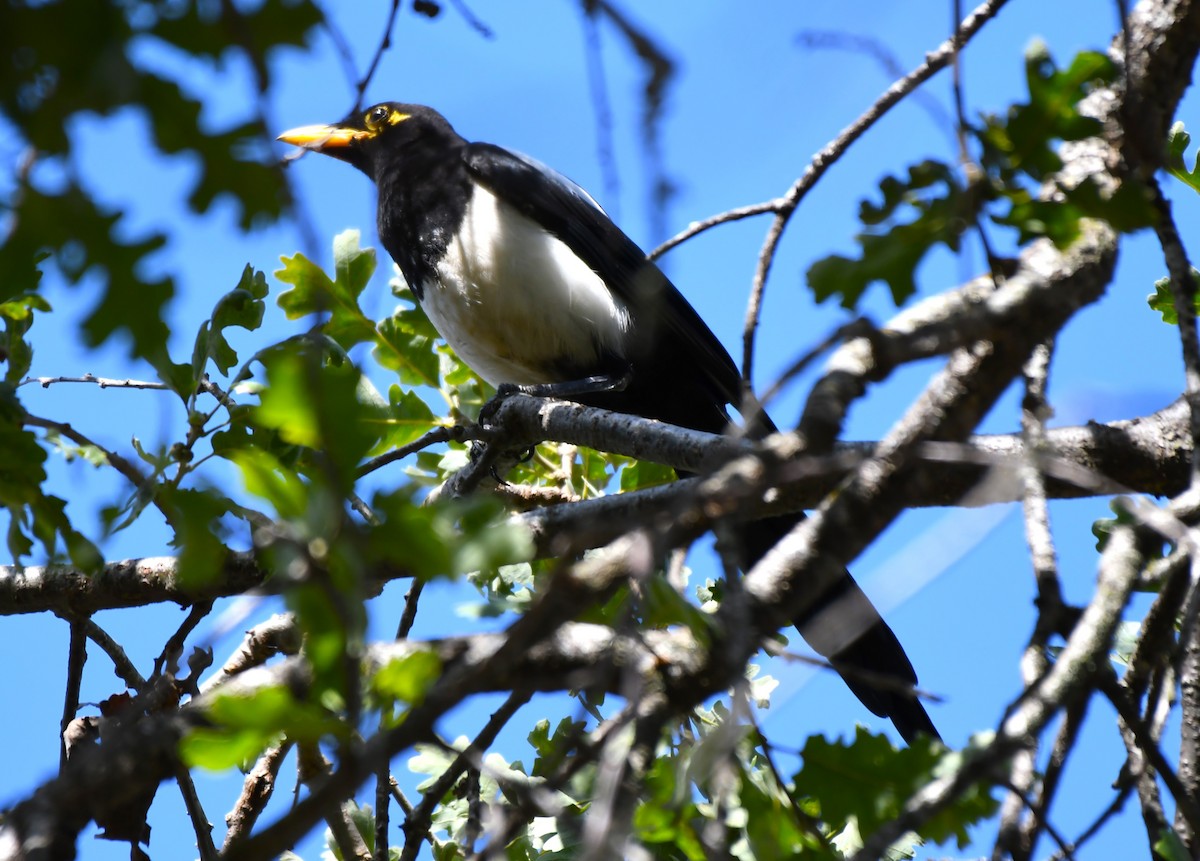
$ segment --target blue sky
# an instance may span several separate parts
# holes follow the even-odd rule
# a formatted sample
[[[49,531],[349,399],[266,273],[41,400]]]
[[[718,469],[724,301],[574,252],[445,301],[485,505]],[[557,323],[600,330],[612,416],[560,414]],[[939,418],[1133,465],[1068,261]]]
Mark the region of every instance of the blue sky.
[[[832,30],[877,39],[909,70],[946,37],[950,3],[850,0],[840,3],[629,3],[631,17],[659,39],[679,64],[662,127],[663,162],[678,191],[665,216],[669,234],[713,213],[778,196],[800,175],[811,156],[874,100],[892,79],[862,54],[802,49],[799,33]],[[601,171],[580,11],[571,3],[495,7],[473,4],[496,38],[484,40],[448,3],[436,22],[403,13],[366,98],[427,103],[440,109],[463,135],[527,152],[588,187],[633,238],[649,248],[665,237],[651,234],[639,137],[641,70],[618,34],[602,26],[603,61],[619,183],[615,196]],[[852,568],[905,642],[925,688],[946,698],[930,712],[950,745],[993,727],[1019,688],[1017,661],[1032,625],[1033,581],[1016,508],[906,513]],[[77,121],[71,131],[82,144],[79,172],[100,200],[126,212],[125,228],[132,236],[163,229],[171,240],[154,264],[177,279],[179,295],[170,310],[178,354],[187,354],[196,327],[249,263],[270,273],[281,255],[303,250],[328,265],[332,236],[349,226],[362,229],[364,245],[374,245],[374,193],[365,177],[330,159],[306,157],[289,168],[319,244],[309,249],[291,222],[242,235],[228,201],[198,219],[183,206],[194,164],[153,154],[141,119],[123,114]],[[858,203],[881,179],[925,158],[955,159],[946,129],[912,99],[898,107],[852,148],[807,198],[788,228],[769,281],[756,363],[758,388],[847,317],[840,308],[814,304],[802,278],[809,264],[830,252],[852,253]],[[1128,240],[1107,299],[1074,320],[1059,342],[1049,390],[1057,425],[1129,417],[1163,407],[1183,388],[1178,339],[1144,304],[1163,268],[1151,235]],[[67,626],[54,618],[9,617],[0,626],[0,690],[30,690],[24,705],[0,715],[4,736],[28,741],[9,748],[0,803],[24,795],[57,767],[57,737]],[[1022,52],[1035,36],[1044,40],[1061,66],[1081,49],[1105,49],[1115,24],[1115,3],[1061,0],[1042,4],[1014,3],[988,26],[964,54],[967,115],[999,110],[1025,96]],[[663,262],[672,278],[734,355],[739,356],[744,303],[768,221],[760,218],[718,228],[669,253]],[[127,451],[133,434],[154,446],[179,434],[178,406],[160,393],[59,386],[21,391],[31,412],[66,419],[107,445]],[[794,665],[770,665],[781,685],[762,720],[770,736],[799,745],[811,732],[849,736],[858,721],[885,730],[832,676]],[[344,117],[354,98],[333,43],[322,35],[311,51],[280,54],[267,110],[278,130]],[[86,353],[75,340],[75,327],[95,299],[94,282],[67,289],[50,278],[46,291],[57,312],[34,329],[35,375],[153,376],[151,370],[128,363],[119,344]],[[1120,762],[1111,709],[1097,702],[1052,819],[1061,832],[1074,836],[1105,805]],[[238,61],[215,69],[147,44],[139,58],[204,94],[214,129],[244,119],[253,108],[251,75]],[[1104,500],[1053,504],[1052,513],[1067,598],[1083,602],[1094,584],[1096,558],[1089,524],[1109,511]],[[849,439],[877,439],[902,412],[937,363],[902,370],[855,406],[846,432]],[[72,513],[84,523],[126,489],[108,474],[54,460],[51,490],[72,500]],[[182,616],[175,607],[98,617],[144,667]],[[374,50],[390,4],[329,4],[362,69]],[[165,785],[152,813],[154,858],[193,857],[176,790]],[[970,246],[960,257],[938,252],[920,269],[919,295],[931,295],[979,272],[983,255]],[[1123,818],[1078,857],[1099,859],[1146,851],[1132,801]],[[418,637],[468,628],[453,608],[470,594],[441,588],[423,610]],[[166,531],[149,523],[114,537],[104,548],[108,558],[166,553]],[[228,808],[237,781],[208,775],[200,779],[214,820]],[[115,690],[103,655],[92,654],[83,699],[99,700]],[[391,311],[390,262],[382,259],[365,305],[381,316]],[[1170,184],[1185,241],[1194,234],[1200,212],[1192,191]],[[490,700],[458,714],[443,728],[447,736],[471,732],[495,705]],[[1008,432],[1017,428],[1016,400],[1011,391],[984,424],[985,431]],[[780,425],[794,423],[807,383],[801,380],[772,409]],[[381,636],[394,628],[402,585],[391,587],[375,611]],[[273,309],[263,332],[241,342],[245,348],[300,329]],[[895,310],[882,285],[874,286],[860,309],[882,322]],[[83,858],[125,857],[126,850],[83,838]],[[924,89],[952,116],[947,74]],[[518,733],[500,744],[507,758],[529,758]],[[692,557],[696,580],[713,572],[707,552]],[[237,641],[228,634],[215,643],[219,659]],[[300,850],[307,859],[319,855],[311,839]],[[1191,99],[1180,113],[1185,123],[1196,111]],[[946,847],[929,855],[970,857]],[[403,760],[393,768],[411,786]]]

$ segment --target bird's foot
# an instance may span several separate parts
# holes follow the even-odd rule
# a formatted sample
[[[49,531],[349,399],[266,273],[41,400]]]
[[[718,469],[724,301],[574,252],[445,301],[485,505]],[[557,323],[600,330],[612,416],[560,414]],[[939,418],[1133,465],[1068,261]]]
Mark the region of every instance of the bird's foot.
[[[526,393],[526,387],[510,383],[502,383],[497,386],[496,394],[481,407],[478,418],[478,424],[486,429],[495,425],[494,418],[505,401],[514,395]]]

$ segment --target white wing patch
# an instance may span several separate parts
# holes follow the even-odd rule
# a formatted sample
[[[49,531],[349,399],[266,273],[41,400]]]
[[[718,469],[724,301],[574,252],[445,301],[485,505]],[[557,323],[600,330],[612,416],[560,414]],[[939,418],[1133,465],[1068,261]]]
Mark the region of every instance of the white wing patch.
[[[587,266],[563,242],[482,187],[476,186],[461,228],[437,267],[436,281],[425,284],[422,305],[437,329],[464,362],[494,386],[502,383],[533,384],[561,381],[554,370],[564,364],[585,367],[599,358],[602,348],[621,353],[630,325],[629,311],[606,288],[601,278]]]

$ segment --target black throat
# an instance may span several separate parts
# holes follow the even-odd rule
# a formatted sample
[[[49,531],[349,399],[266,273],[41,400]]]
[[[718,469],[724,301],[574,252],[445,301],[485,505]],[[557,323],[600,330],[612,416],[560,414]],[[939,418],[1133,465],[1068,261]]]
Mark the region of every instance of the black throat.
[[[451,139],[438,135],[407,142],[376,165],[374,178],[378,188],[377,228],[383,245],[398,265],[418,300],[422,299],[423,283],[435,275],[437,264],[445,254],[449,240],[460,229],[471,195],[472,185],[463,157],[464,141],[456,135]]]

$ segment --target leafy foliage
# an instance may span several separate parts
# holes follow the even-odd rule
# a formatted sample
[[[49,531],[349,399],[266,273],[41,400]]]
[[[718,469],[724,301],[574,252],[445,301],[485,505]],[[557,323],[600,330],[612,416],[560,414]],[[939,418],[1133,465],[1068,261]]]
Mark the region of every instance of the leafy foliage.
[[[979,162],[962,178],[947,164],[929,160],[910,168],[908,178],[885,177],[880,184],[882,203],[862,202],[859,217],[867,230],[856,238],[862,249],[858,259],[833,254],[814,263],[807,272],[808,284],[819,302],[836,297],[844,308],[855,308],[866,288],[876,281],[886,283],[897,306],[915,293],[917,267],[937,244],[957,252],[964,234],[972,228],[981,230],[980,217],[987,214],[995,223],[1015,229],[1020,244],[1045,236],[1063,249],[1077,239],[1084,218],[1104,219],[1119,231],[1131,232],[1152,224],[1155,216],[1146,188],[1130,176],[1113,192],[1101,188],[1091,176],[1067,184],[1056,177],[1063,164],[1055,145],[1065,141],[1079,141],[1102,133],[1100,122],[1080,111],[1080,102],[1097,86],[1113,82],[1117,71],[1106,54],[1082,51],[1065,70],[1057,68],[1044,44],[1037,42],[1027,51],[1025,72],[1030,101],[1012,106],[1005,116],[985,116],[981,125],[965,129],[980,150]],[[1007,204],[1007,212],[994,213],[997,204]]]
[[[927,161],[910,168],[907,181],[887,176],[879,185],[884,199],[878,206],[865,201],[860,205],[860,220],[874,231],[858,235],[863,254],[856,261],[836,254],[818,261],[809,269],[808,280],[818,302],[839,296],[843,307],[854,308],[867,287],[876,280],[888,283],[894,303],[901,304],[915,292],[915,268],[935,244],[942,244],[957,252],[963,230],[974,216],[969,196],[948,166],[939,162]],[[907,222],[891,224],[903,207],[910,207],[916,215]]]
[[[318,705],[298,701],[289,690],[283,687],[266,687],[247,695],[227,694],[216,697],[208,711],[209,726],[194,729],[181,742],[181,754],[189,764],[213,770],[220,770],[250,762],[269,745],[285,736],[293,740],[315,742],[327,736],[344,736],[348,729],[342,721]]]
[[[249,264],[196,331],[189,362],[171,358],[164,315],[175,281],[147,264],[171,239],[166,232],[131,237],[125,213],[99,206],[76,176],[72,124],[82,115],[135,111],[159,151],[199,165],[185,203],[201,214],[228,200],[242,229],[278,218],[290,200],[283,176],[266,158],[261,118],[246,115],[215,131],[204,123],[205,105],[176,81],[139,64],[128,48],[136,41],[163,45],[203,61],[245,59],[260,93],[269,89],[272,53],[307,42],[322,18],[309,0],[265,0],[253,3],[93,4],[63,15],[65,3],[10,3],[0,44],[13,78],[0,88],[0,108],[18,143],[65,180],[45,183],[35,170],[21,170],[3,202],[7,226],[1,247],[0,360],[8,363],[0,390],[0,499],[9,517],[8,546],[15,559],[69,560],[86,573],[100,566],[100,552],[72,523],[64,500],[45,491],[47,453],[55,450],[117,468],[116,454],[26,412],[19,387],[35,360],[29,333],[50,306],[38,292],[47,267],[74,283],[95,279],[101,292],[82,329],[89,346],[123,338],[171,390],[177,438],[155,446],[134,438],[129,463],[118,466],[131,487],[103,515],[110,533],[155,516],[171,530],[181,588],[200,591],[219,584],[232,547],[252,549],[267,592],[282,595],[301,635],[312,684],[303,694],[282,686],[218,697],[181,749],[188,762],[210,770],[243,766],[267,747],[286,741],[339,758],[373,719],[384,730],[400,728],[446,671],[433,650],[417,648],[365,678],[360,673],[371,600],[383,579],[467,579],[481,594],[476,612],[520,624],[561,570],[560,562],[533,559],[530,537],[510,524],[497,499],[428,500],[424,492],[469,460],[460,442],[423,450],[381,479],[371,458],[414,442],[433,429],[474,419],[491,391],[441,341],[403,283],[392,284],[399,306],[381,322],[365,314],[360,303],[378,263],[353,230],[335,237],[332,274],[300,253],[282,258],[277,304],[289,320],[310,319],[307,333],[239,353],[243,333],[257,333],[269,311],[270,279]],[[752,704],[766,709],[775,683],[751,665],[734,692],[666,725],[631,803],[632,839],[655,858],[840,858],[895,815],[915,790],[962,763],[957,755],[928,743],[900,751],[862,730],[850,744],[811,739],[793,783],[783,780],[773,750],[747,717]],[[1091,181],[1043,190],[1062,165],[1054,144],[1085,139],[1100,130],[1078,107],[1091,88],[1113,79],[1114,69],[1101,54],[1082,54],[1061,71],[1039,47],[1027,59],[1029,101],[968,131],[980,152],[977,176],[928,160],[879,182],[879,199],[861,204],[861,255],[820,260],[808,273],[817,296],[854,307],[875,280],[887,284],[897,305],[915,293],[917,267],[939,245],[956,252],[983,216],[1014,229],[1021,243],[1043,236],[1068,246],[1086,218],[1104,218],[1120,230],[1134,230],[1151,220],[1144,193],[1130,182],[1111,195]],[[464,776],[442,794],[429,822],[435,859],[467,857],[483,813],[508,816],[504,850],[510,858],[573,857],[586,849],[585,815],[607,816],[606,765],[591,758],[599,742],[629,749],[633,732],[617,706],[593,691],[579,691],[574,705],[538,722],[528,736],[530,764],[490,754],[472,759]],[[510,477],[566,501],[651,487],[674,477],[665,467],[567,446],[541,445]],[[662,572],[650,572],[592,606],[572,608],[573,618],[629,630],[687,628],[707,645],[711,610],[727,586],[709,580],[693,600]],[[987,787],[976,787],[922,828],[921,839],[965,842],[970,826],[996,809]],[[451,746],[419,745],[409,765],[433,786],[468,745],[463,738]],[[1185,167],[1189,136],[1178,127],[1169,142],[1172,174],[1199,191],[1198,167]],[[369,851],[376,841],[372,809],[355,806],[350,820]],[[1168,859],[1187,853],[1177,834],[1164,831],[1154,849]],[[1128,656],[1137,629],[1129,622],[1117,640],[1117,657]],[[1164,285],[1152,303],[1172,323]],[[913,855],[908,839],[892,855]]]
[[[13,130],[17,146],[71,175],[76,145],[70,132],[75,118],[89,112],[107,116],[132,107],[148,122],[152,140],[163,154],[193,158],[200,169],[187,201],[195,212],[208,212],[218,199],[229,198],[237,204],[243,229],[279,218],[289,197],[281,172],[266,160],[268,134],[260,118],[252,117],[219,132],[206,128],[201,121],[203,105],[175,82],[138,64],[130,47],[138,40],[162,42],[192,57],[215,59],[235,52],[252,64],[260,91],[270,87],[269,58],[281,47],[303,45],[323,17],[310,0],[269,0],[255,4],[151,4],[89,3],[64,13],[64,3],[7,3],[0,52],[12,77],[0,91],[0,113]],[[49,252],[56,267],[73,283],[89,272],[102,279],[102,294],[83,327],[90,344],[97,345],[120,333],[128,338],[133,355],[149,361],[170,384],[178,373],[166,354],[167,331],[162,312],[174,293],[173,279],[149,276],[146,260],[167,241],[162,233],[131,239],[121,225],[121,214],[104,211],[73,177],[58,189],[39,185],[25,169],[0,203],[13,224],[0,245],[0,270],[6,273],[0,304],[38,290],[38,268]]]
[[[853,822],[862,838],[868,836],[883,824],[896,818],[911,795],[931,780],[957,769],[963,754],[948,752],[939,744],[926,739],[906,748],[896,749],[885,737],[871,734],[860,726],[853,743],[831,742],[819,737],[810,738],[802,751],[803,767],[795,777],[797,793],[819,800],[821,818],[829,822]],[[940,843],[954,838],[961,849],[969,842],[968,827],[993,813],[999,807],[986,786],[979,786],[957,798],[956,803],[928,821],[918,835]]]

